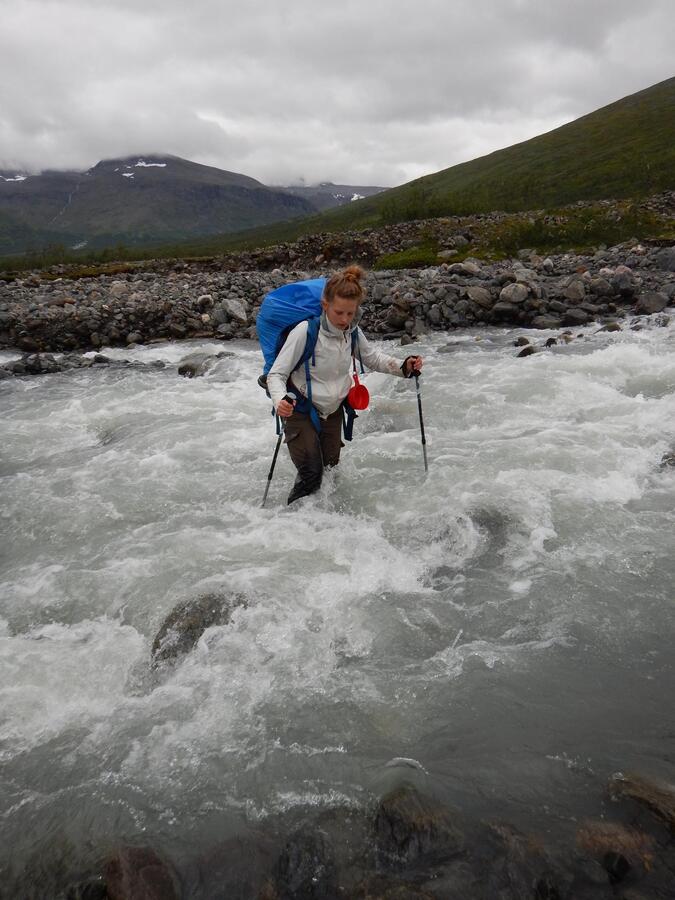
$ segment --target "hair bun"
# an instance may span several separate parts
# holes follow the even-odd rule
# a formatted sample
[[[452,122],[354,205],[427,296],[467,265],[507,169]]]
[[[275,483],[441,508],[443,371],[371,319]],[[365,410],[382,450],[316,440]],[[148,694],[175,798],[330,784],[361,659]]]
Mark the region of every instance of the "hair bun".
[[[325,286],[323,296],[328,302],[332,302],[336,296],[346,299],[355,300],[358,304],[364,299],[366,292],[361,280],[365,274],[364,270],[358,265],[350,265],[340,272],[336,273],[328,279]]]
[[[353,281],[358,282],[362,279],[364,274],[364,270],[360,266],[356,265],[350,265],[343,270],[343,277],[349,280]]]

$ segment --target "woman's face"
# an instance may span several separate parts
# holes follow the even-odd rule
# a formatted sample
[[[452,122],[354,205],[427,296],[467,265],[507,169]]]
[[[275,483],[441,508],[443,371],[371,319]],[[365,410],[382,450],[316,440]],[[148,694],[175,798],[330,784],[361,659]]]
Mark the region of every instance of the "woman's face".
[[[344,331],[348,329],[355,316],[358,309],[358,301],[337,296],[330,301],[322,299],[322,306],[330,323],[339,329]]]

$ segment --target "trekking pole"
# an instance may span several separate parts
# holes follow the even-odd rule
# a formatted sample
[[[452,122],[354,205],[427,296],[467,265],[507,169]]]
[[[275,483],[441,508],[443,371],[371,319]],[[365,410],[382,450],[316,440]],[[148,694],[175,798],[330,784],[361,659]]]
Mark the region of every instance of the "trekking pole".
[[[261,506],[262,509],[265,505],[270,487],[277,458],[284,433],[283,425],[280,424],[280,430],[273,457],[271,466],[267,478],[267,482]]]
[[[276,463],[282,440],[284,436],[284,425],[281,417],[277,417],[279,422],[279,434],[274,453],[270,469],[267,478],[267,482],[261,506],[261,508],[264,508],[270,487]],[[295,398],[293,395],[287,395],[283,398],[289,402],[294,402]]]
[[[428,473],[428,465],[425,434],[423,418],[421,396],[419,382],[419,376],[416,372],[415,377],[416,390],[419,416],[421,436],[421,440],[424,460],[425,473]]]

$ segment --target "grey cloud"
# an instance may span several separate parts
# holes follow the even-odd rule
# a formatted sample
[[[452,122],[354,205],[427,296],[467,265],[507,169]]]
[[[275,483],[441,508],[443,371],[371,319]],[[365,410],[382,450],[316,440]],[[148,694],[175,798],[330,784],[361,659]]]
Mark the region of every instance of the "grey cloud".
[[[100,158],[152,151],[173,153],[277,183],[296,179],[395,184],[522,140],[671,75],[672,0],[569,0],[563,5],[531,0],[442,0],[346,2],[319,6],[306,0],[251,0],[246,4],[208,0],[190,5],[178,0],[116,1],[27,0],[4,11],[0,47],[0,167],[88,167]]]

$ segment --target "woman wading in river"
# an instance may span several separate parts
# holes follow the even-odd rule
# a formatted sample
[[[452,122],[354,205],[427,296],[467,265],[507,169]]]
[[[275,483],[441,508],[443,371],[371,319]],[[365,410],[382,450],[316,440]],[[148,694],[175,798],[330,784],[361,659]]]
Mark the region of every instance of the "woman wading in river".
[[[360,306],[366,294],[362,281],[364,273],[359,266],[351,266],[331,277],[326,283],[321,300],[322,311],[316,342],[311,359],[299,366],[307,345],[308,321],[302,321],[291,330],[267,376],[267,387],[276,411],[285,421],[285,442],[298,473],[288,503],[317,491],[321,484],[324,467],[333,467],[339,463],[344,414],[347,430],[354,411],[347,398],[356,380],[357,386],[356,361],[372,370],[403,377],[410,377],[420,373],[424,361],[418,356],[409,356],[403,362],[376,349],[357,326],[361,313]],[[295,399],[289,400],[287,395],[294,395]],[[346,439],[352,439],[346,430]]]

